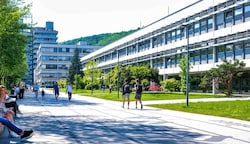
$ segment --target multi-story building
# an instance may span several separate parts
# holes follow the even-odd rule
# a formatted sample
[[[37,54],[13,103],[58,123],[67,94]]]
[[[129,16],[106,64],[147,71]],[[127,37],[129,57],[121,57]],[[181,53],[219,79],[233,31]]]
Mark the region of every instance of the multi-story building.
[[[46,26],[44,27],[33,27],[30,31],[25,33],[28,37],[29,38],[29,42],[26,47],[27,53],[27,58],[28,70],[27,74],[24,78],[24,81],[28,84],[33,84],[34,82],[34,71],[37,65],[37,52],[40,45],[41,44],[57,44],[57,35],[58,33],[55,29],[54,31],[54,26],[53,22],[46,22]]]
[[[91,46],[86,44],[88,43],[81,42],[77,45],[54,44],[40,44],[36,54],[37,58],[37,65],[34,71],[34,82],[39,82],[37,83],[43,84],[47,87],[52,87],[54,82],[59,80],[62,79],[67,79],[70,65],[71,65],[71,61],[74,55],[76,49],[78,49],[79,55],[79,57],[82,57],[97,50],[98,49],[102,47],[98,46]]]
[[[165,79],[170,76],[176,76],[180,73],[179,62],[181,57],[187,54],[187,50],[189,50],[191,68],[190,70],[191,74],[197,73],[208,70],[222,62],[222,59],[233,60],[238,59],[244,61],[246,64],[246,74],[250,67],[250,4],[249,0],[198,0],[198,1],[179,10],[143,28],[136,32],[98,50],[86,56],[81,59],[83,66],[91,59],[98,61],[98,67],[107,72],[119,63],[123,65],[148,64],[153,68],[158,68],[160,74]],[[243,79],[234,84],[235,89],[243,89],[248,90],[248,87],[250,78],[249,74]]]

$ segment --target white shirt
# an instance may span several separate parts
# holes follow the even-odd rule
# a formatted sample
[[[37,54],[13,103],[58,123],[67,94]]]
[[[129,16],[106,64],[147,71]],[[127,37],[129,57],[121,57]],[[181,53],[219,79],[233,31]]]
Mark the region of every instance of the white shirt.
[[[72,85],[67,85],[67,92],[72,92]]]

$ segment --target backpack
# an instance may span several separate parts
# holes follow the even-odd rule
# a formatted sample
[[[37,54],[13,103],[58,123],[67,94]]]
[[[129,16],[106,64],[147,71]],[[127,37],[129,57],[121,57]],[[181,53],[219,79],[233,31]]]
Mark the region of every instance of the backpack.
[[[130,87],[127,83],[124,87],[125,91],[125,93],[130,93],[131,92]]]
[[[141,93],[143,88],[142,89],[142,85],[141,84],[137,84],[139,85],[136,85],[136,91],[137,93]]]

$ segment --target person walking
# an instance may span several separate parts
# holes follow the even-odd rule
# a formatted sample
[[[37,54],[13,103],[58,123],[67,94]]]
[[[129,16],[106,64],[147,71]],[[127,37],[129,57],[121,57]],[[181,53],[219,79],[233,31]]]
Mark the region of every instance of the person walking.
[[[42,96],[42,100],[44,100],[45,95],[45,91],[43,86],[41,92]]]
[[[70,101],[72,97],[72,86],[71,82],[68,82],[68,86],[67,84],[66,90],[68,95],[68,100]]]
[[[33,86],[33,90],[35,94],[36,99],[38,99],[38,94],[40,85],[39,87],[38,83],[35,83],[34,88]]]
[[[25,86],[26,88],[25,83],[26,82],[22,81],[21,82],[19,86],[19,90],[20,88],[19,93],[19,99],[23,99],[24,97]]]
[[[136,81],[135,88],[136,92],[135,93],[135,100],[136,110],[138,108],[137,106],[138,104],[138,100],[141,106],[141,109],[143,109],[143,107],[141,99],[143,89],[143,85],[142,85],[140,80],[138,78]]]
[[[127,98],[128,105],[128,109],[129,109],[130,99],[130,95],[131,91],[130,86],[128,83],[128,81],[126,78],[122,87],[122,107],[123,109]]]
[[[54,91],[55,99],[58,100],[59,94],[59,86],[57,82],[55,82],[53,87]]]

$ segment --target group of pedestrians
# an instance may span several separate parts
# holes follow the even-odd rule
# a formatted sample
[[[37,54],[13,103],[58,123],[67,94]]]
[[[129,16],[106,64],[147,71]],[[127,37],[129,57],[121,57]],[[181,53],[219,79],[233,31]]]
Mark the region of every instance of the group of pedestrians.
[[[127,98],[127,107],[129,110],[130,100],[130,94],[132,91],[131,86],[129,84],[127,79],[125,79],[124,84],[122,86],[122,107],[123,109]],[[140,104],[142,110],[143,108],[143,106],[141,98],[143,89],[143,85],[142,85],[140,80],[138,79],[136,80],[135,89],[135,106],[137,107],[135,107],[137,110],[138,106],[138,101]]]
[[[60,92],[60,85],[59,87],[58,82],[54,82],[53,87],[54,95],[57,102]],[[72,97],[72,83],[70,82],[69,81],[66,87],[66,92],[68,96],[68,100],[70,101]],[[35,83],[33,87],[33,90],[35,94],[36,99],[38,99],[38,95],[40,87],[38,83]],[[43,101],[44,100],[45,92],[43,87],[41,91],[42,97]]]

